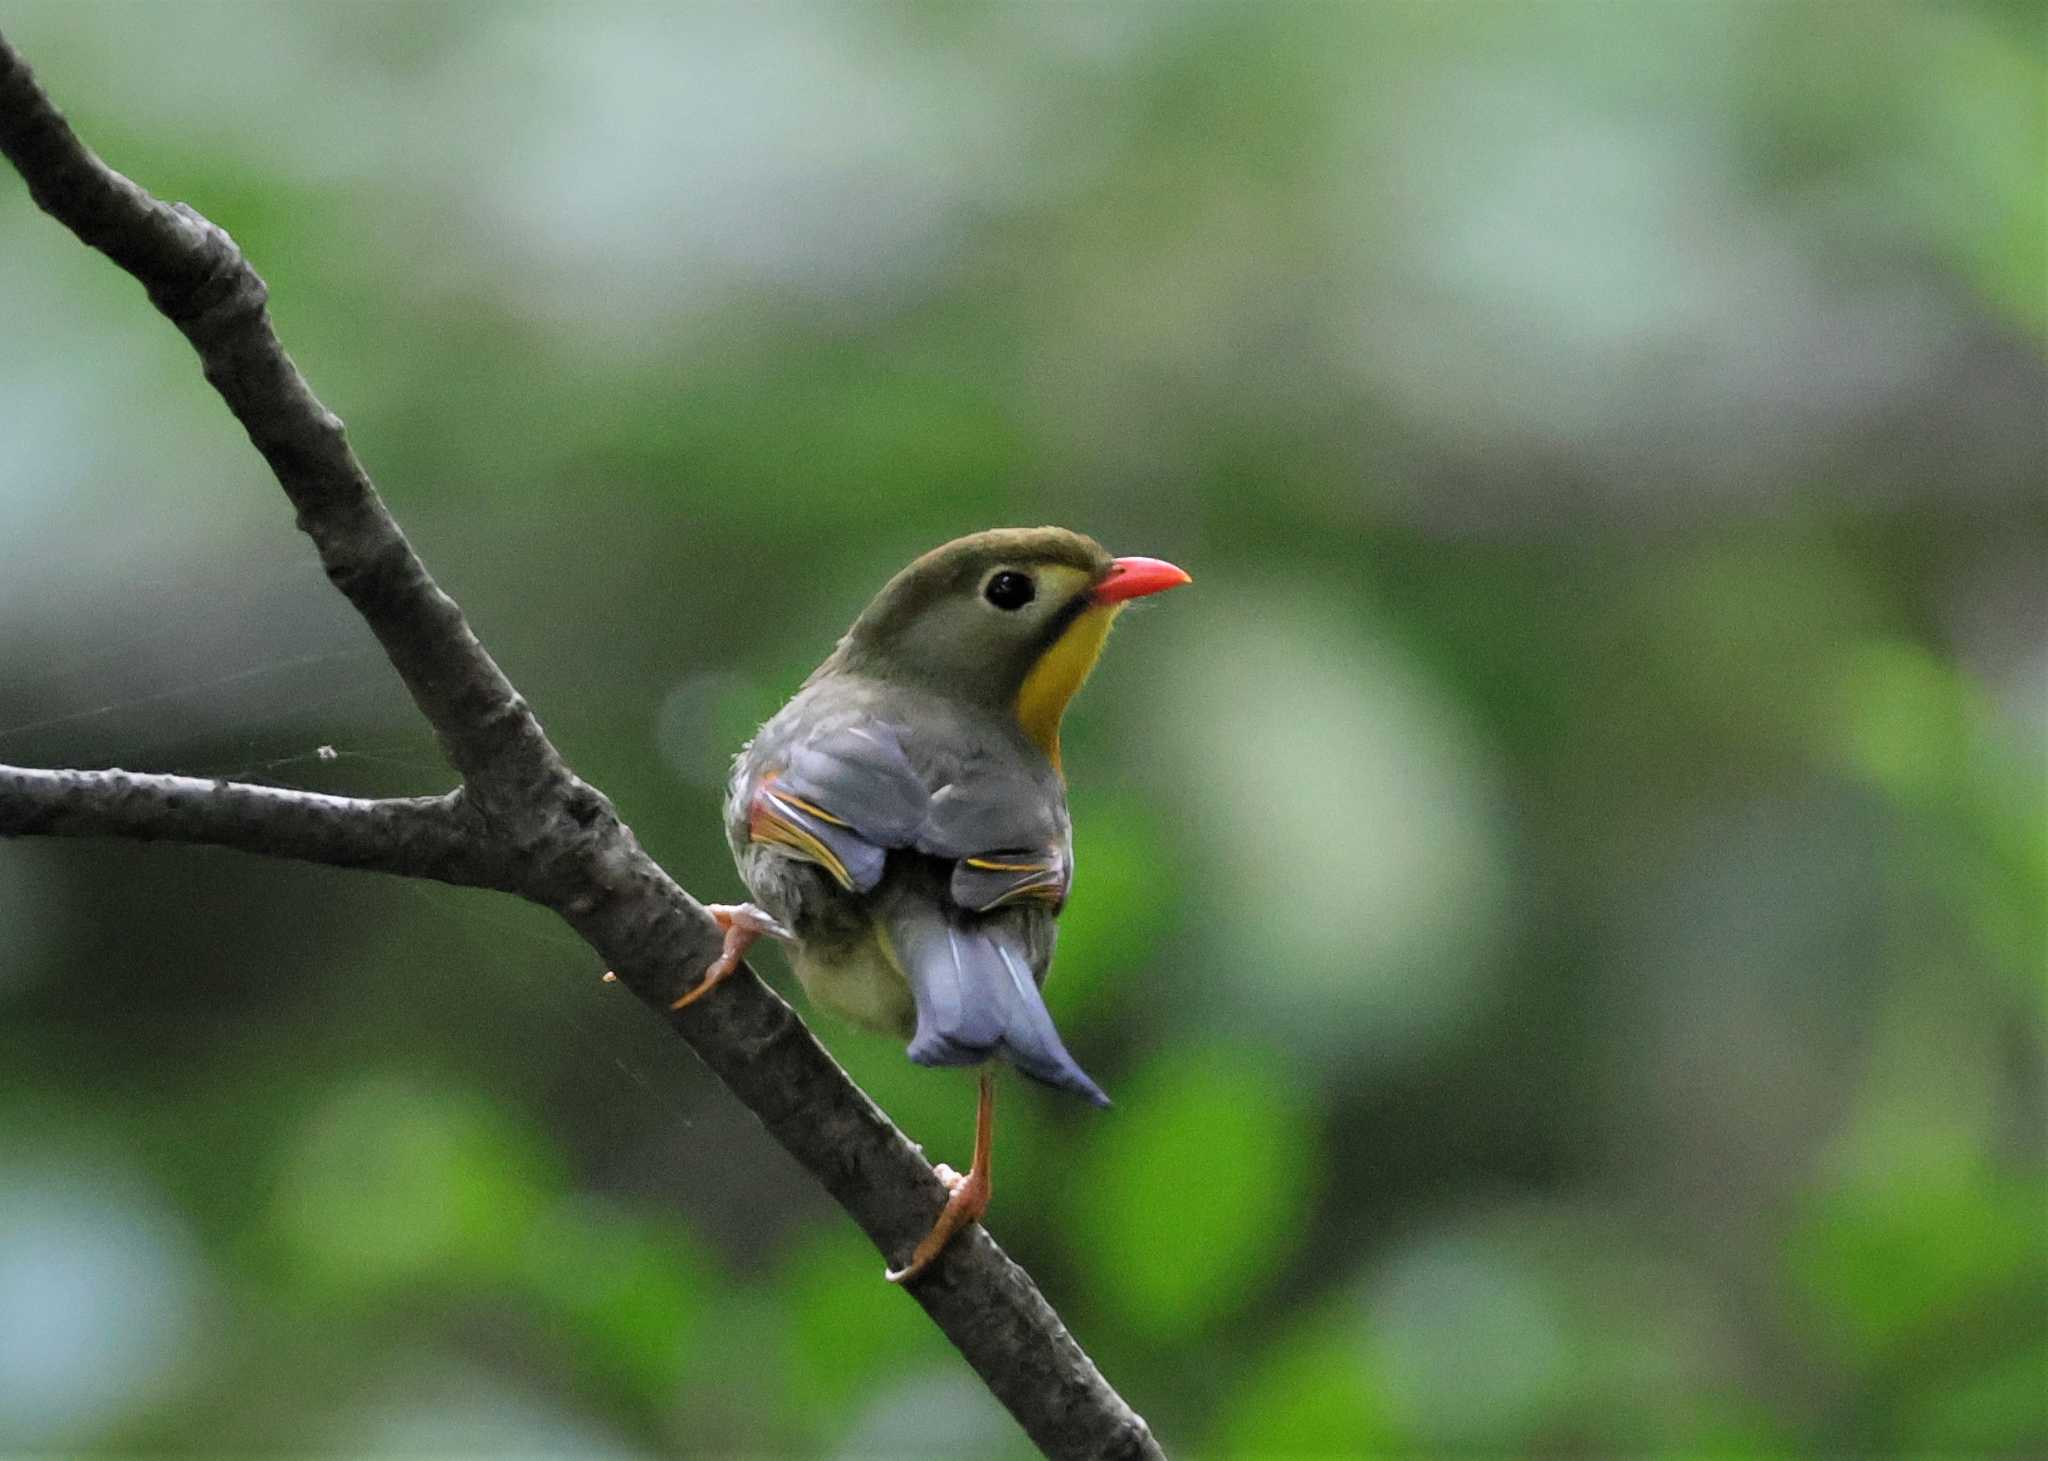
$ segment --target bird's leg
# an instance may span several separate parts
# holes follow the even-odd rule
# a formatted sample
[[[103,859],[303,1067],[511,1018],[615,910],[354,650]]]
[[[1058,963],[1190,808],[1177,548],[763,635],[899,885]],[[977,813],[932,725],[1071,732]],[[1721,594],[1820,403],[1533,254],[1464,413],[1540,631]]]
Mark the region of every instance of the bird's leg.
[[[903,1284],[921,1275],[963,1227],[980,1219],[988,1208],[992,1193],[991,1170],[993,1127],[993,1068],[985,1066],[980,1075],[975,1147],[971,1169],[964,1178],[942,1164],[936,1169],[951,1191],[947,1202],[929,1234],[918,1244],[905,1268],[885,1272],[889,1282]]]
[[[671,1005],[671,1010],[683,1009],[709,992],[738,969],[749,946],[763,934],[786,940],[795,939],[792,932],[756,905],[744,903],[736,905],[707,905],[706,910],[725,932],[722,951],[706,968],[700,981]]]

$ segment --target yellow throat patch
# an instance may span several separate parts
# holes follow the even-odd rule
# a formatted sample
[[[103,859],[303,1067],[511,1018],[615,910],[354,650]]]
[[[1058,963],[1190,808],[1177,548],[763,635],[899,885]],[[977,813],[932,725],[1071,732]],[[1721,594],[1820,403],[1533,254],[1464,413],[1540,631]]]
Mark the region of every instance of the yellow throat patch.
[[[1095,605],[1083,611],[1044,653],[1027,676],[1015,700],[1015,714],[1020,726],[1057,769],[1061,766],[1059,728],[1065,709],[1096,663],[1121,604]]]

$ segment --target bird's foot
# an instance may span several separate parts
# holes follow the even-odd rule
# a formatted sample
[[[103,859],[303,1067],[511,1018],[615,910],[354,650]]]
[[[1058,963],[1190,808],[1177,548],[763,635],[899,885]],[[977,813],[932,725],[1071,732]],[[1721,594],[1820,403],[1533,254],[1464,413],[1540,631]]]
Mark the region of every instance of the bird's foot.
[[[764,935],[788,942],[795,942],[797,937],[796,933],[757,905],[750,903],[733,905],[708,904],[706,910],[717,924],[729,934],[736,924],[748,930],[747,937],[749,942],[756,937]]]
[[[977,1168],[963,1176],[941,1163],[934,1171],[950,1190],[947,1203],[928,1235],[918,1244],[909,1261],[902,1269],[888,1270],[884,1274],[891,1283],[904,1284],[920,1276],[963,1228],[981,1219],[990,1204],[992,1186],[984,1170]]]
[[[794,933],[754,904],[745,903],[736,905],[708,905],[706,910],[724,931],[724,942],[720,953],[705,970],[700,982],[670,1005],[671,1010],[680,1010],[699,999],[738,970],[749,946],[759,937],[765,935],[787,940],[795,939]]]
[[[931,1230],[917,1246],[903,1269],[885,1270],[885,1276],[891,1283],[904,1284],[920,1276],[964,1227],[980,1220],[987,1210],[992,1194],[992,1135],[994,1091],[992,1071],[985,1067],[980,1076],[974,1159],[969,1172],[964,1177],[943,1162],[932,1169],[948,1191],[948,1200]]]

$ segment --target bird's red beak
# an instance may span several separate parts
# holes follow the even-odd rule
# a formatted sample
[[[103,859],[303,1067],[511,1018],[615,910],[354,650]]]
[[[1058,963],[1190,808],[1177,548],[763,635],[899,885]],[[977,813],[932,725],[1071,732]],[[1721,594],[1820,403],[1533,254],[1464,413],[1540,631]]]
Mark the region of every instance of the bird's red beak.
[[[1092,592],[1093,601],[1099,605],[1115,604],[1189,583],[1191,576],[1177,566],[1159,559],[1134,556],[1114,559],[1107,575],[1096,584]]]

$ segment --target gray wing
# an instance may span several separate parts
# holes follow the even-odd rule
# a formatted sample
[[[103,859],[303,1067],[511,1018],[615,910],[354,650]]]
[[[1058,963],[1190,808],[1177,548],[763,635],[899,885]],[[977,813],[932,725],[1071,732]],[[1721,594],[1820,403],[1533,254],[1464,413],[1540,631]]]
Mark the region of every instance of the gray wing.
[[[748,808],[749,840],[781,846],[820,865],[848,892],[869,893],[883,877],[888,850],[913,846],[927,813],[931,794],[903,751],[895,730],[884,723],[848,726],[800,740],[757,779]]]
[[[963,908],[984,912],[1019,900],[1048,905],[1055,913],[1064,903],[1071,880],[1071,857],[1063,818],[1042,787],[1028,777],[987,774],[942,788],[934,795],[917,844],[922,851],[955,861],[949,890],[954,901]]]
[[[819,866],[848,894],[878,893],[872,910],[891,957],[909,982],[918,1017],[908,1056],[926,1065],[972,1064],[1003,1055],[1027,1075],[1106,1106],[1109,1099],[1067,1052],[1038,990],[1052,957],[1054,915],[1065,898],[1072,867],[1063,804],[1030,776],[986,768],[931,789],[908,758],[898,733],[884,722],[865,722],[809,733],[794,744],[764,757],[747,802],[748,840],[778,846]],[[895,877],[884,882],[891,852],[923,853]]]
[[[1063,904],[1072,875],[1063,819],[1043,788],[1027,776],[989,773],[931,790],[913,767],[894,728],[880,721],[838,728],[800,740],[758,778],[749,807],[749,840],[782,846],[821,865],[847,891],[866,894],[880,882],[890,850],[913,849],[954,863],[949,894],[961,908],[980,913],[1026,899],[1056,909]]]

